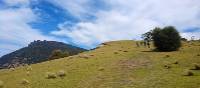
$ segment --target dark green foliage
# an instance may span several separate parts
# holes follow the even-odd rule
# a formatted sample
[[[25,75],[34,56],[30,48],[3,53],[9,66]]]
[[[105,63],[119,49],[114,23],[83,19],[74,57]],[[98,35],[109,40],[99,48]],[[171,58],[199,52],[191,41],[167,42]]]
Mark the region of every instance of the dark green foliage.
[[[167,26],[169,27],[164,27],[163,29],[159,28],[155,28],[152,33],[152,38],[154,42],[154,44],[157,50],[162,51],[175,51],[179,49],[181,45],[181,38],[178,31],[173,27],[171,26]]]
[[[144,39],[144,45],[145,47],[147,43],[148,48],[150,48],[150,43],[152,40],[152,30],[150,30],[150,31],[144,34],[142,34],[142,38]]]
[[[152,30],[149,30],[151,31],[144,33],[146,34],[142,34],[142,39],[143,37],[144,41],[151,41],[152,39]]]

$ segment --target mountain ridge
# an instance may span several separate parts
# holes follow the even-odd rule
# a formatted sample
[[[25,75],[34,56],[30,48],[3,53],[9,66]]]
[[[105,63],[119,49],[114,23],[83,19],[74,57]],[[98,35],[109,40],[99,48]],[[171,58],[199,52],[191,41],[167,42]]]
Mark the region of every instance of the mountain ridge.
[[[48,41],[44,40],[44,41],[37,40],[32,42],[27,46],[15,51],[5,55],[0,58],[0,68],[8,68],[15,67],[26,64],[30,64],[39,63],[45,61],[47,61],[50,56],[54,50],[60,50],[64,52],[68,52],[69,54],[69,56],[74,55],[80,53],[84,51],[88,51],[85,49],[81,48],[71,45],[60,42],[52,41]]]

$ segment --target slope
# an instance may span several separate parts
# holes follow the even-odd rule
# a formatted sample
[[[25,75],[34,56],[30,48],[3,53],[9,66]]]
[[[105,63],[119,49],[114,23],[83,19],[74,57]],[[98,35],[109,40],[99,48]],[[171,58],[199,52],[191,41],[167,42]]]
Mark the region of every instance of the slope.
[[[32,65],[24,67],[20,67],[15,69],[4,70],[0,70],[0,78],[4,83],[5,88],[200,88],[200,70],[192,70],[195,76],[183,76],[185,70],[192,68],[194,63],[200,63],[200,42],[195,42],[191,44],[185,42],[183,46],[180,51],[170,52],[153,52],[149,49],[141,46],[137,48],[134,41],[127,41],[117,41],[105,43],[98,48],[94,50],[82,53],[78,55],[68,57],[50,61]],[[47,72],[56,73],[60,71],[60,70],[65,71],[66,75],[64,78],[60,78],[48,79],[46,77]],[[29,82],[26,84],[21,83],[25,79]],[[166,64],[169,68],[166,68]],[[27,76],[27,71],[29,73]],[[31,70],[27,69],[31,68]]]

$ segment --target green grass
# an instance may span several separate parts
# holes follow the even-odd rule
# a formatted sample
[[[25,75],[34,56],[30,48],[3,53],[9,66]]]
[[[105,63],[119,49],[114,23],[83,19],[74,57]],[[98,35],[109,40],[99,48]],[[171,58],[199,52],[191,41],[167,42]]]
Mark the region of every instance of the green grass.
[[[200,54],[200,42],[192,42],[194,44],[184,43],[182,48],[178,51],[170,52],[151,52],[151,49],[146,48],[142,47],[136,47],[135,41],[127,41],[122,41],[110,42],[103,46],[95,50],[82,53],[74,56],[45,62],[37,64],[31,65],[32,70],[26,71],[31,67],[20,67],[15,69],[14,71],[10,70],[0,70],[0,80],[4,82],[4,88],[200,88],[200,70],[191,70],[194,74],[194,76],[183,76],[184,72],[189,69],[193,67],[194,63],[200,64],[200,56],[197,55]],[[58,77],[54,79],[46,79],[46,72],[57,73],[61,70],[65,72],[66,76],[62,78]],[[21,84],[23,79],[26,79],[30,84]],[[164,65],[168,65],[172,68],[165,68]],[[178,64],[174,64],[174,62],[178,62]],[[167,54],[170,57],[166,57]],[[27,76],[27,72],[29,73]]]

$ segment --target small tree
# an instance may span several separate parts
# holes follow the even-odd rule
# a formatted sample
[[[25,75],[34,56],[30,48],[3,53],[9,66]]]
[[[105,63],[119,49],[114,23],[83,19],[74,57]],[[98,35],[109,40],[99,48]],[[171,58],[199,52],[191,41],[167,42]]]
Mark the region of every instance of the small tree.
[[[168,26],[166,27],[162,28],[164,29],[156,28],[152,31],[152,38],[154,42],[155,47],[160,51],[174,51],[179,49],[181,45],[181,38],[178,31],[172,26]]]
[[[151,31],[144,33],[146,34],[142,34],[142,38],[143,38],[145,44],[143,45],[146,45],[147,43],[149,49],[150,47],[150,41],[152,41],[152,30],[149,30]]]

